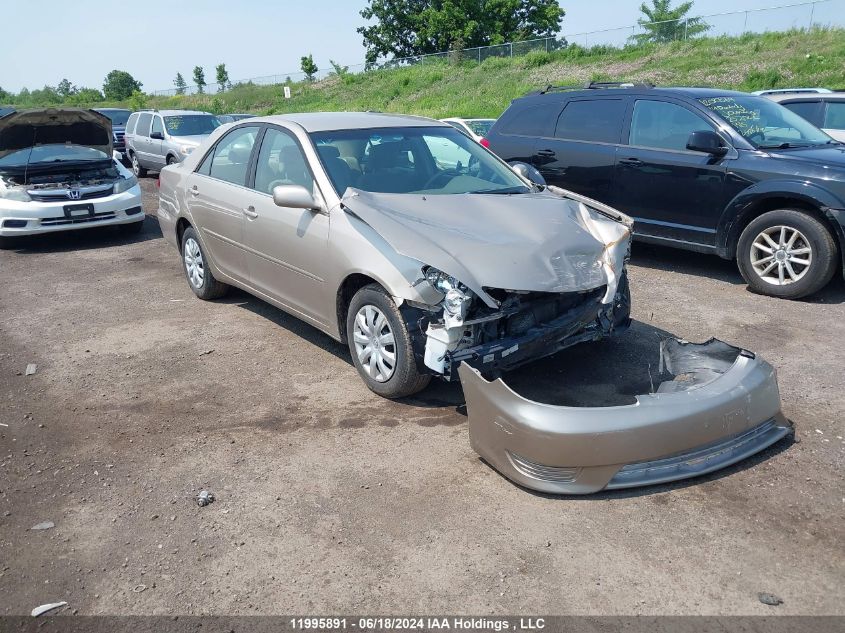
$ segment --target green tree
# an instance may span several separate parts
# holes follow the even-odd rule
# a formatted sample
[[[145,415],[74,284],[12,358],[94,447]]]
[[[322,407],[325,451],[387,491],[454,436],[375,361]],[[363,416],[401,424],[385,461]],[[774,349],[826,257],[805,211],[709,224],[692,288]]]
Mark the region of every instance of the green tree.
[[[180,72],[177,72],[176,78],[174,80],[174,85],[176,89],[176,95],[184,95],[186,90],[187,85],[183,77]]]
[[[219,87],[219,91],[225,91],[226,89],[231,87],[228,73],[224,63],[221,63],[216,66],[216,79]]]
[[[128,99],[128,104],[129,108],[136,111],[144,109],[147,107],[147,102],[146,95],[139,90],[137,90],[132,93]]]
[[[32,91],[30,95],[31,102],[35,105],[56,105],[61,103],[63,99],[59,94],[54,87],[45,85],[43,89],[37,89]]]
[[[565,13],[556,0],[368,0],[368,5],[360,13],[362,17],[376,23],[358,28],[366,48],[366,62],[371,66],[381,57],[400,58],[453,50],[459,45],[468,48],[536,38],[551,37],[558,33]]]
[[[134,79],[132,75],[125,71],[119,70],[113,70],[106,76],[103,88],[103,93],[108,100],[122,101],[130,97],[134,91],[140,91],[142,87],[142,83]]]
[[[331,74],[335,75],[342,78],[348,75],[349,69],[348,71],[348,66],[343,66],[335,61],[330,59],[330,65],[332,66],[333,70]]]
[[[204,69],[200,66],[196,66],[193,70],[193,79],[196,86],[198,94],[203,94],[205,86],[207,85],[205,80]]]
[[[66,102],[72,105],[85,105],[100,102],[104,100],[103,94],[99,90],[85,87],[83,87],[78,89],[75,93],[69,96],[66,100]]]
[[[638,19],[638,23],[645,31],[634,36],[635,41],[640,44],[649,43],[661,43],[690,38],[708,31],[710,27],[701,17],[687,17],[693,6],[693,1],[686,1],[675,7],[671,7],[672,0],[651,0],[652,6],[642,3],[640,10],[645,17]]]
[[[318,70],[318,68],[313,59],[312,55],[311,54],[301,57],[301,69],[305,76],[308,81],[313,81]]]
[[[1,87],[0,88],[0,102],[6,102],[11,100],[13,96],[13,95],[5,90]]]
[[[77,87],[72,84],[67,78],[63,78],[56,87],[56,91],[63,100],[67,100],[71,96],[77,93],[78,91]]]

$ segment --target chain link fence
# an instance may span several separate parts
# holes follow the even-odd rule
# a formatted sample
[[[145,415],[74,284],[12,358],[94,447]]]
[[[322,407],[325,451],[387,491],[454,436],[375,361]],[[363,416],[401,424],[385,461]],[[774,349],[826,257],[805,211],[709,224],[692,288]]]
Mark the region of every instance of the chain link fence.
[[[356,73],[403,66],[457,60],[481,63],[492,57],[517,57],[533,52],[550,52],[575,45],[590,49],[598,47],[618,48],[636,46],[645,42],[663,42],[680,41],[697,37],[739,36],[743,34],[843,26],[845,22],[845,0],[816,0],[779,6],[689,17],[679,20],[638,24],[616,28],[577,33],[569,33],[555,37],[544,38],[388,60],[374,65],[359,64],[345,67],[345,72]],[[238,80],[223,86],[210,82],[204,89],[205,94],[217,94],[240,84],[273,85],[298,82],[308,79],[303,72],[291,72]],[[193,84],[180,91],[175,88],[154,91],[149,94],[157,96],[173,96],[179,94],[196,94],[201,91]],[[315,73],[314,80],[324,79],[335,73],[335,68],[322,68]]]

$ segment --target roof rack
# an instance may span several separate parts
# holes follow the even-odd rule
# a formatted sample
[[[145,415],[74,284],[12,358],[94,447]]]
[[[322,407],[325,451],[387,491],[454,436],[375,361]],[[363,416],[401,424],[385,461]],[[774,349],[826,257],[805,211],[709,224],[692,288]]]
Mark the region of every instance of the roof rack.
[[[546,94],[552,92],[556,92],[582,90],[592,90],[622,88],[639,88],[650,89],[655,87],[653,83],[613,82],[596,82],[592,81],[580,86],[558,86],[548,85],[546,88],[528,93],[526,96],[530,96]]]

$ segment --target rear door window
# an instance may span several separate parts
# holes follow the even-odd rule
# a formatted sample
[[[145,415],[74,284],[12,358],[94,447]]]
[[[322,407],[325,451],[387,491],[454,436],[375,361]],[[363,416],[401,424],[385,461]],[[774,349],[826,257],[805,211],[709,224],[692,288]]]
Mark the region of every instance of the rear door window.
[[[234,129],[223,137],[216,145],[210,166],[209,175],[214,178],[242,186],[246,186],[248,166],[259,127],[243,127]]]
[[[617,144],[620,142],[626,103],[624,99],[595,99],[570,101],[558,118],[554,136],[561,139]]]
[[[139,116],[137,113],[133,113],[130,117],[127,123],[126,130],[126,134],[130,134],[134,133],[135,127]]]
[[[561,108],[560,103],[550,103],[552,102],[525,107],[504,120],[499,131],[503,134],[529,136],[550,136],[554,122],[557,118]]]
[[[142,113],[139,117],[135,133],[138,135],[148,137],[150,133],[150,129],[152,117],[151,113]]]
[[[697,131],[713,131],[713,126],[702,117],[682,106],[673,103],[648,100],[637,100],[634,106],[629,141],[630,145],[668,150],[685,151],[690,135]]]

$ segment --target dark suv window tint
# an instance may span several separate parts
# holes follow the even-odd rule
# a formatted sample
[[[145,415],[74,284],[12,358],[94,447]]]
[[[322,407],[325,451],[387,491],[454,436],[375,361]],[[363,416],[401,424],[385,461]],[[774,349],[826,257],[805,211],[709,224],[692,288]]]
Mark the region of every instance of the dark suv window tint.
[[[150,127],[152,116],[150,113],[142,113],[139,117],[135,133],[142,136],[149,136],[150,131]]]
[[[818,125],[819,102],[799,102],[783,104],[786,108],[797,114],[803,118],[817,125]]]
[[[827,106],[827,110],[823,127],[828,129],[845,130],[845,102],[828,102]]]
[[[713,127],[702,117],[681,106],[671,103],[646,100],[638,100],[635,104],[631,125],[630,138],[630,145],[673,150],[685,150],[690,136],[694,131],[712,131]]]
[[[504,134],[532,136],[548,136],[553,123],[560,111],[560,103],[547,103],[527,107],[517,112],[503,123],[500,131]]]
[[[625,102],[620,99],[598,99],[574,101],[569,102],[558,119],[554,137],[565,139],[609,143],[619,143],[625,109]]]

